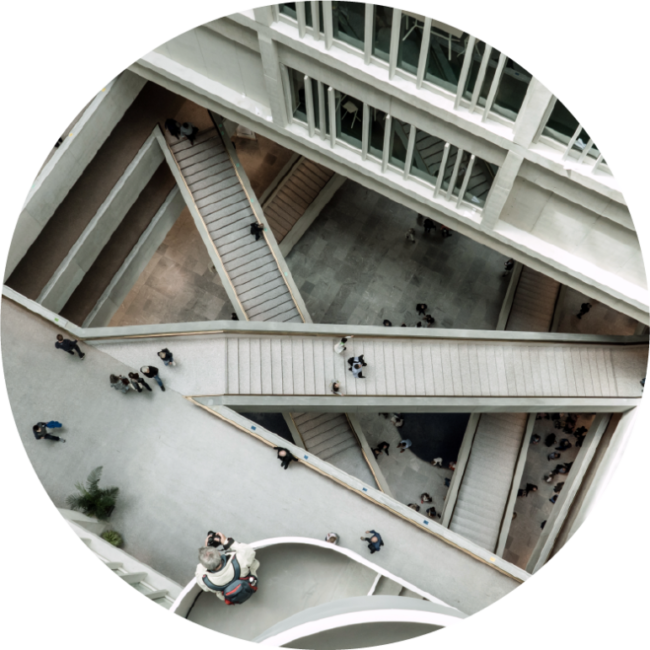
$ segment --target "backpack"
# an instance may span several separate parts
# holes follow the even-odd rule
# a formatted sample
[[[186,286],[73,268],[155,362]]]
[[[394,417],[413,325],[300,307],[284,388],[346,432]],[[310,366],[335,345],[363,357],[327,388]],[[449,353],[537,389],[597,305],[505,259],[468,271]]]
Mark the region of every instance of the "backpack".
[[[202,577],[202,581],[210,590],[223,592],[226,605],[241,604],[248,600],[257,590],[257,577],[252,574],[244,578],[240,577],[241,573],[241,569],[238,561],[234,555],[232,557],[232,564],[234,571],[234,577],[231,582],[223,586],[218,586],[211,582],[205,573]]]

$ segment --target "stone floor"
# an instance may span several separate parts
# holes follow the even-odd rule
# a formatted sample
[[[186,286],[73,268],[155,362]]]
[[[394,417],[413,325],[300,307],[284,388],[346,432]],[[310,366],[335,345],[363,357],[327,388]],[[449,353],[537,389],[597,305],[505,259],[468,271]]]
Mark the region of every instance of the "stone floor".
[[[287,262],[314,322],[327,323],[380,324],[386,318],[395,325],[415,326],[418,319],[414,305],[422,302],[428,305],[438,327],[452,328],[495,329],[508,282],[501,274],[506,257],[457,233],[446,239],[437,232],[427,236],[416,222],[416,213],[348,179],[287,257]],[[412,226],[416,232],[416,244],[406,242],[405,233]]]
[[[383,440],[390,444],[389,454],[382,453],[377,460],[381,470],[395,498],[404,504],[415,503],[420,505],[422,515],[431,505],[441,512],[448,489],[445,485],[445,478],[451,479],[452,470],[431,466],[430,461],[433,457],[424,460],[408,449],[402,453],[396,447],[403,436],[412,440],[415,448],[416,436],[425,428],[428,421],[445,414],[403,414],[405,422],[399,430],[389,420],[377,414],[359,413],[357,416],[369,444],[373,447]],[[444,438],[439,438],[441,454],[445,462],[457,459],[457,454],[464,434],[466,422],[454,422],[455,427],[446,428]],[[431,495],[434,501],[430,504],[420,504],[420,494],[425,492]],[[444,429],[440,427],[436,430],[430,430],[433,438]],[[419,422],[413,422],[417,417],[421,418]]]
[[[185,208],[111,320],[108,326],[118,326],[230,319],[233,308],[190,214]]]
[[[554,506],[549,500],[555,495],[553,489],[558,483],[565,482],[570,474],[556,475],[552,483],[546,483],[543,478],[546,473],[550,471],[559,463],[573,462],[579,452],[575,437],[554,428],[553,421],[548,419],[541,419],[536,421],[533,433],[541,436],[541,441],[536,445],[529,444],[521,485],[522,489],[528,482],[538,486],[538,491],[529,493],[528,497],[518,497],[514,508],[517,516],[512,522],[503,557],[524,570],[542,533],[541,524],[548,519]],[[562,438],[567,438],[574,446],[562,452],[559,459],[549,461],[547,457],[555,448]],[[585,426],[589,428],[593,420],[594,415],[579,415],[576,427]],[[548,448],[543,442],[549,433],[556,433],[557,443]]]

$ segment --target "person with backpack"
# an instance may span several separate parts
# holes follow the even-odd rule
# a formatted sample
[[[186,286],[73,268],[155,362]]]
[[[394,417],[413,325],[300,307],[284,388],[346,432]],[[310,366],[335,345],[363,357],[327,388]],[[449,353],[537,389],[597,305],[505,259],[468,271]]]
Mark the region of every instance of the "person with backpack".
[[[205,546],[199,549],[199,561],[195,573],[196,582],[203,591],[214,594],[228,605],[241,604],[247,601],[257,590],[257,574],[260,564],[256,557],[255,550],[249,545],[237,542],[232,538],[228,538],[221,533],[215,533],[206,537]]]

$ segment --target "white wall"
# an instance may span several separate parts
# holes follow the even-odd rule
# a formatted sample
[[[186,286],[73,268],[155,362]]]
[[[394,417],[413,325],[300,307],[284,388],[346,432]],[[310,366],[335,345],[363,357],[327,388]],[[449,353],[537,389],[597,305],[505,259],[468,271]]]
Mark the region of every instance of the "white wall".
[[[145,84],[146,80],[126,70],[115,79],[92,100],[58,149],[40,172],[29,193],[18,220],[9,252],[4,279],[8,278],[65,197]]]

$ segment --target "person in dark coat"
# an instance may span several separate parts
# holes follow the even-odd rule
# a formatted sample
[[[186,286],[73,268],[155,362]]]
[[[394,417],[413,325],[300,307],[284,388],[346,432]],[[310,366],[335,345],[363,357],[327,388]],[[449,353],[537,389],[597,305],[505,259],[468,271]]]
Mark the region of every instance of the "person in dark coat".
[[[177,139],[180,139],[181,133],[181,126],[179,122],[172,118],[168,118],[164,123],[165,128],[171,135]]]
[[[294,457],[288,449],[277,447],[272,448],[277,451],[277,458],[281,460],[281,464],[282,468],[286,470],[291,462],[292,461],[297,461],[298,459]]]
[[[380,534],[374,530],[366,531],[366,535],[373,535],[370,537],[360,537],[361,541],[367,541],[371,554],[379,551],[384,544]]]
[[[160,351],[157,354],[166,366],[175,366],[176,364],[173,358],[173,354],[166,348],[165,348]]]
[[[435,323],[435,319],[429,314],[426,314],[424,318],[424,319],[428,326],[430,326]]]
[[[387,327],[391,327],[392,326],[392,322],[387,319],[384,319],[383,324],[383,326]]]
[[[426,311],[428,307],[426,304],[422,303],[416,305],[416,310],[419,315],[424,316],[426,315]]]
[[[81,359],[84,359],[85,355],[79,348],[77,339],[73,341],[65,338],[59,333],[56,338],[57,338],[57,342],[55,344],[55,348],[63,350],[74,356],[74,351],[76,351]]]
[[[57,436],[53,436],[47,432],[47,425],[53,423],[46,423],[40,422],[33,426],[33,433],[36,440],[40,440],[45,439],[55,441],[66,442],[66,440]],[[60,423],[56,423],[61,427]]]
[[[254,222],[250,224],[250,234],[255,236],[255,241],[259,240],[261,234],[264,230],[264,226],[258,223],[258,222]]]
[[[514,259],[510,258],[505,262],[504,266],[505,270],[504,269],[503,275],[504,277],[509,275],[513,269],[515,264]]]
[[[545,441],[545,446],[550,447],[554,445],[556,441],[556,435],[553,433],[551,433],[546,436]]]
[[[427,217],[427,218],[424,219],[424,230],[426,234],[428,234],[433,230],[435,231],[436,227],[435,226],[435,222],[431,219]]]
[[[590,302],[586,302],[581,304],[580,311],[577,315],[577,319],[581,319],[583,315],[587,314],[593,306]]]
[[[187,137],[193,147],[193,145],[195,140],[198,134],[199,129],[190,123],[185,121],[180,127],[180,135],[183,135]]]
[[[163,392],[165,388],[161,379],[159,376],[157,368],[152,366],[144,366],[140,368],[140,372],[147,377],[153,379],[157,382]]]
[[[128,375],[133,385],[136,386],[136,385],[140,387],[140,390],[137,392],[142,392],[142,388],[146,388],[150,393],[152,390],[150,386],[137,372],[130,372]]]

